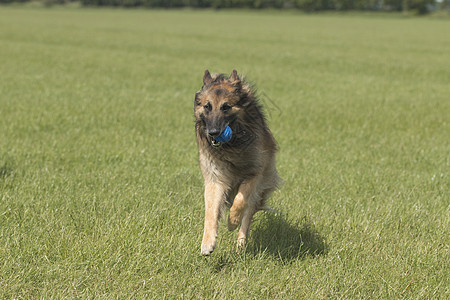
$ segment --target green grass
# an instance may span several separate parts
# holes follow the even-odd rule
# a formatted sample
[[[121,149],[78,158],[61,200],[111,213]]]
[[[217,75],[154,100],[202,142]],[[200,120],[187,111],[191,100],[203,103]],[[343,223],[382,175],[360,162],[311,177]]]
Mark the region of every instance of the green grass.
[[[450,160],[450,21],[421,18],[370,17],[337,15],[307,15],[281,12],[101,10],[97,9],[38,9],[0,6],[0,298],[119,298],[290,299],[343,298],[444,299],[450,296],[449,218]],[[255,217],[248,248],[241,256],[234,253],[236,233],[229,233],[221,222],[217,249],[210,258],[199,257],[203,220],[203,184],[197,160],[193,118],[193,100],[205,70],[230,73],[234,67],[257,85],[273,132],[279,144],[278,169],[286,184],[272,196],[270,204],[283,215],[260,213]]]

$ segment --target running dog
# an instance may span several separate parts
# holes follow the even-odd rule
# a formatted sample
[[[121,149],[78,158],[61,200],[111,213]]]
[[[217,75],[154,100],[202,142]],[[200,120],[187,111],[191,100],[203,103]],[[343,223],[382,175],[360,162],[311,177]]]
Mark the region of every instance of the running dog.
[[[203,77],[203,86],[195,95],[194,113],[195,119],[196,138],[198,146],[200,166],[204,180],[205,216],[203,237],[201,247],[201,255],[209,255],[215,250],[219,218],[223,215],[224,207],[230,207],[230,212],[228,218],[228,230],[233,231],[240,225],[237,243],[237,252],[243,249],[246,243],[252,218],[257,211],[270,209],[266,206],[266,201],[270,195],[279,185],[281,181],[276,170],[275,161],[275,154],[277,150],[277,144],[267,125],[261,106],[258,101],[255,90],[249,83],[239,77],[235,69],[228,78],[223,74],[217,74],[211,75],[207,69]]]

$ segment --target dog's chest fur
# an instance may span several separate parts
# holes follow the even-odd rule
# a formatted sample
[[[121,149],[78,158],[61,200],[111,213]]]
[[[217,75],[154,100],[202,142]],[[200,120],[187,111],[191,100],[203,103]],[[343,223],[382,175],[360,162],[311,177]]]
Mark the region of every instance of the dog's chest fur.
[[[230,184],[244,180],[252,177],[261,171],[261,166],[260,159],[257,157],[256,153],[251,151],[252,147],[235,149],[226,145],[216,148],[209,144],[201,148],[202,149],[199,154],[200,159],[200,163],[204,178],[208,178],[216,182],[226,182]]]

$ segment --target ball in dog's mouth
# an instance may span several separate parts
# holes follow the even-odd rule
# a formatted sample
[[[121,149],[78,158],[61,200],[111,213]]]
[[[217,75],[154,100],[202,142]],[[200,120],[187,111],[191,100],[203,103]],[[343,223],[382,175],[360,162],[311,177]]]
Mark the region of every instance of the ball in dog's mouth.
[[[211,141],[213,146],[216,147],[220,146],[222,143],[226,143],[230,141],[232,137],[232,129],[228,126],[226,126],[226,127],[220,135],[212,139],[212,141]]]

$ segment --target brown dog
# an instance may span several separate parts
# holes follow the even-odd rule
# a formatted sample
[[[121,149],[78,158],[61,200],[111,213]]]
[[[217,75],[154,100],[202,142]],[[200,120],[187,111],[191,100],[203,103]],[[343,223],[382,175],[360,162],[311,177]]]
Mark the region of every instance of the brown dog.
[[[218,222],[225,206],[231,207],[228,219],[228,230],[233,231],[240,225],[237,244],[237,252],[245,246],[252,218],[257,211],[267,209],[265,203],[270,194],[280,183],[275,164],[276,143],[267,125],[254,91],[249,84],[239,78],[235,69],[228,79],[222,74],[211,75],[206,69],[203,79],[203,88],[195,94],[194,114],[196,119],[196,136],[199,152],[199,161],[205,184],[205,216],[204,231],[201,249],[201,255],[211,255],[216,245]],[[225,129],[232,131],[231,138],[227,142],[219,141]]]

